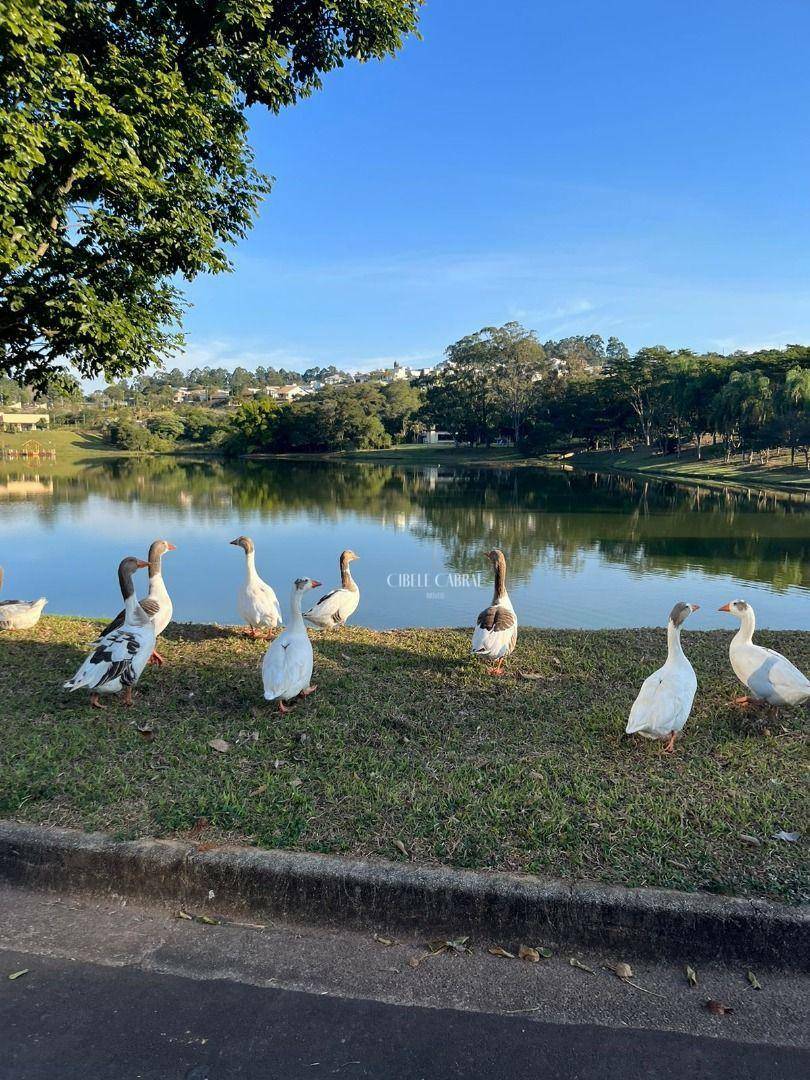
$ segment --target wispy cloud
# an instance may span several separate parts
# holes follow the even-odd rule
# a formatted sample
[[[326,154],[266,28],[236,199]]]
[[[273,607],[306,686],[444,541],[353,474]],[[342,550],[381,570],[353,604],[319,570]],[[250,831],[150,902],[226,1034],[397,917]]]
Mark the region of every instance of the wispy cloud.
[[[797,342],[802,339],[802,335],[788,331],[780,331],[764,338],[758,339],[747,339],[741,336],[731,336],[709,340],[709,346],[712,350],[723,353],[731,353],[739,351],[748,352],[770,349],[780,349],[791,343]]]
[[[393,366],[395,362],[403,366],[431,366],[441,359],[441,350],[437,349],[402,353],[366,356],[333,351],[327,352],[315,349],[280,347],[268,350],[221,340],[190,342],[185,351],[178,359],[175,366],[186,372],[196,367],[216,367],[231,371],[238,367],[254,370],[258,366],[301,371],[314,366],[328,366],[333,364],[340,369],[355,372],[369,371]]]
[[[556,307],[545,309],[534,309],[522,307],[514,307],[511,313],[513,318],[536,323],[552,323],[565,322],[596,310],[596,305],[587,299],[583,298],[560,304]]]

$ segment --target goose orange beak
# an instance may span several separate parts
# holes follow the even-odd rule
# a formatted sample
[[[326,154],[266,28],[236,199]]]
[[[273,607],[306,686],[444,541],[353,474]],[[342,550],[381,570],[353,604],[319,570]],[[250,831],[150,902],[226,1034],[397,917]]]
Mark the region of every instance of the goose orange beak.
[[[731,610],[730,605],[731,604],[727,603],[726,604],[719,608],[718,611],[723,612],[730,612]]]
[[[313,580],[312,582],[312,586],[316,588],[321,587],[323,583],[319,581]]]
[[[136,564],[138,568],[145,568],[149,566],[148,562],[138,559],[136,559]]]
[[[177,551],[176,547],[173,543],[167,542],[167,550],[170,551]]]

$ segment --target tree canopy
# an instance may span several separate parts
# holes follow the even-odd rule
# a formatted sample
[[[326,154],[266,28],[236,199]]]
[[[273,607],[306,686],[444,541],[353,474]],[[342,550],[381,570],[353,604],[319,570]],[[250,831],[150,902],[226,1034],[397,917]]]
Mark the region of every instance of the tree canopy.
[[[393,54],[415,29],[420,0],[140,0],[4,0],[0,12],[0,372],[40,389],[71,370],[83,376],[105,375],[109,381],[141,370],[179,348],[183,298],[177,281],[229,269],[226,247],[245,235],[271,182],[256,170],[247,137],[246,107],[260,104],[275,112],[320,88],[323,74],[353,59],[363,61]]]

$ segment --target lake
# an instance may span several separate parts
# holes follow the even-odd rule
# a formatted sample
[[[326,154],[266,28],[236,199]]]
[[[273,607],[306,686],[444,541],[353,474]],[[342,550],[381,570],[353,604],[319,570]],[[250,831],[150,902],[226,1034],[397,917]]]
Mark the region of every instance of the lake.
[[[286,614],[291,581],[298,576],[316,577],[330,587],[338,583],[338,552],[348,546],[362,557],[353,566],[362,601],[353,621],[377,628],[469,625],[491,598],[490,568],[483,554],[496,545],[507,554],[510,593],[522,624],[544,627],[630,627],[662,624],[676,600],[699,603],[703,610],[689,624],[696,629],[735,625],[715,610],[728,600],[743,596],[755,605],[760,625],[778,629],[810,629],[810,498],[694,488],[630,477],[522,468],[500,469],[288,461],[230,463],[212,459],[189,461],[169,457],[138,459],[89,458],[82,464],[0,462],[0,563],[6,570],[5,598],[48,596],[50,613],[106,617],[120,608],[115,569],[124,554],[143,556],[153,538],[166,538],[178,546],[163,562],[177,620],[237,623],[236,591],[244,573],[244,554],[227,543],[243,532],[255,540],[259,572],[276,589]]]

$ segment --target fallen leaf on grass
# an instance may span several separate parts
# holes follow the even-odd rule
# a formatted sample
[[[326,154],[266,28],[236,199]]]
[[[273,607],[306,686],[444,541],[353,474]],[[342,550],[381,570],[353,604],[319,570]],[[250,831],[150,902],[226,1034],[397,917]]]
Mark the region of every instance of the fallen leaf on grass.
[[[761,991],[762,987],[757,977],[750,969],[747,973],[747,979],[753,989]]]
[[[553,950],[550,948],[541,946],[537,946],[537,950],[542,957],[547,959],[553,957]]]
[[[743,841],[753,846],[761,846],[761,840],[757,837],[751,834],[741,833],[738,837]]]
[[[595,975],[596,973],[594,969],[586,965],[573,956],[569,960],[569,964],[573,967]]]
[[[298,777],[294,777],[294,778],[290,780],[290,787],[297,788],[303,785],[303,781]]]
[[[205,914],[197,915],[181,909],[178,912],[177,917],[184,920],[198,922],[207,925],[221,925],[221,921]]]
[[[537,949],[521,944],[518,953],[518,957],[523,960],[534,963],[540,962],[540,954]]]
[[[721,1016],[733,1013],[733,1008],[719,1001],[712,999],[708,999],[705,1004],[708,1011],[714,1015]]]
[[[528,680],[539,681],[544,679],[544,676],[542,674],[526,671],[520,671],[519,673],[521,677]]]
[[[409,958],[408,965],[413,969],[417,969],[421,962],[425,957],[418,957],[414,956]]]
[[[146,741],[151,741],[154,739],[155,735],[154,729],[147,725],[138,725],[136,729],[139,735]]]
[[[409,853],[405,845],[402,841],[398,839],[394,839],[392,843],[395,848],[406,858],[409,858]]]
[[[208,746],[219,753],[225,753],[231,749],[231,744],[221,738],[216,738],[209,741]]]
[[[488,949],[488,953],[497,957],[513,959],[515,958],[515,954],[511,953],[499,946],[493,946]]]
[[[800,839],[800,833],[796,832],[788,832],[781,830],[772,834],[772,838],[786,842],[795,843]]]
[[[612,969],[618,978],[625,979],[633,978],[633,971],[630,965],[621,961],[612,967]]]
[[[383,945],[387,947],[395,945],[397,942],[393,939],[383,937],[377,934],[374,934],[374,940]]]
[[[264,794],[267,790],[267,784],[262,784],[248,793],[250,797],[255,797]]]
[[[8,980],[12,981],[16,980],[29,972],[28,968],[19,970],[8,975]]]
[[[696,987],[698,984],[698,979],[696,971],[690,966],[686,964],[685,969],[685,973],[689,987]]]
[[[432,955],[438,955],[446,951],[448,951],[458,954],[470,953],[471,951],[468,945],[469,938],[466,936],[455,939],[437,939],[427,943],[427,947]]]

